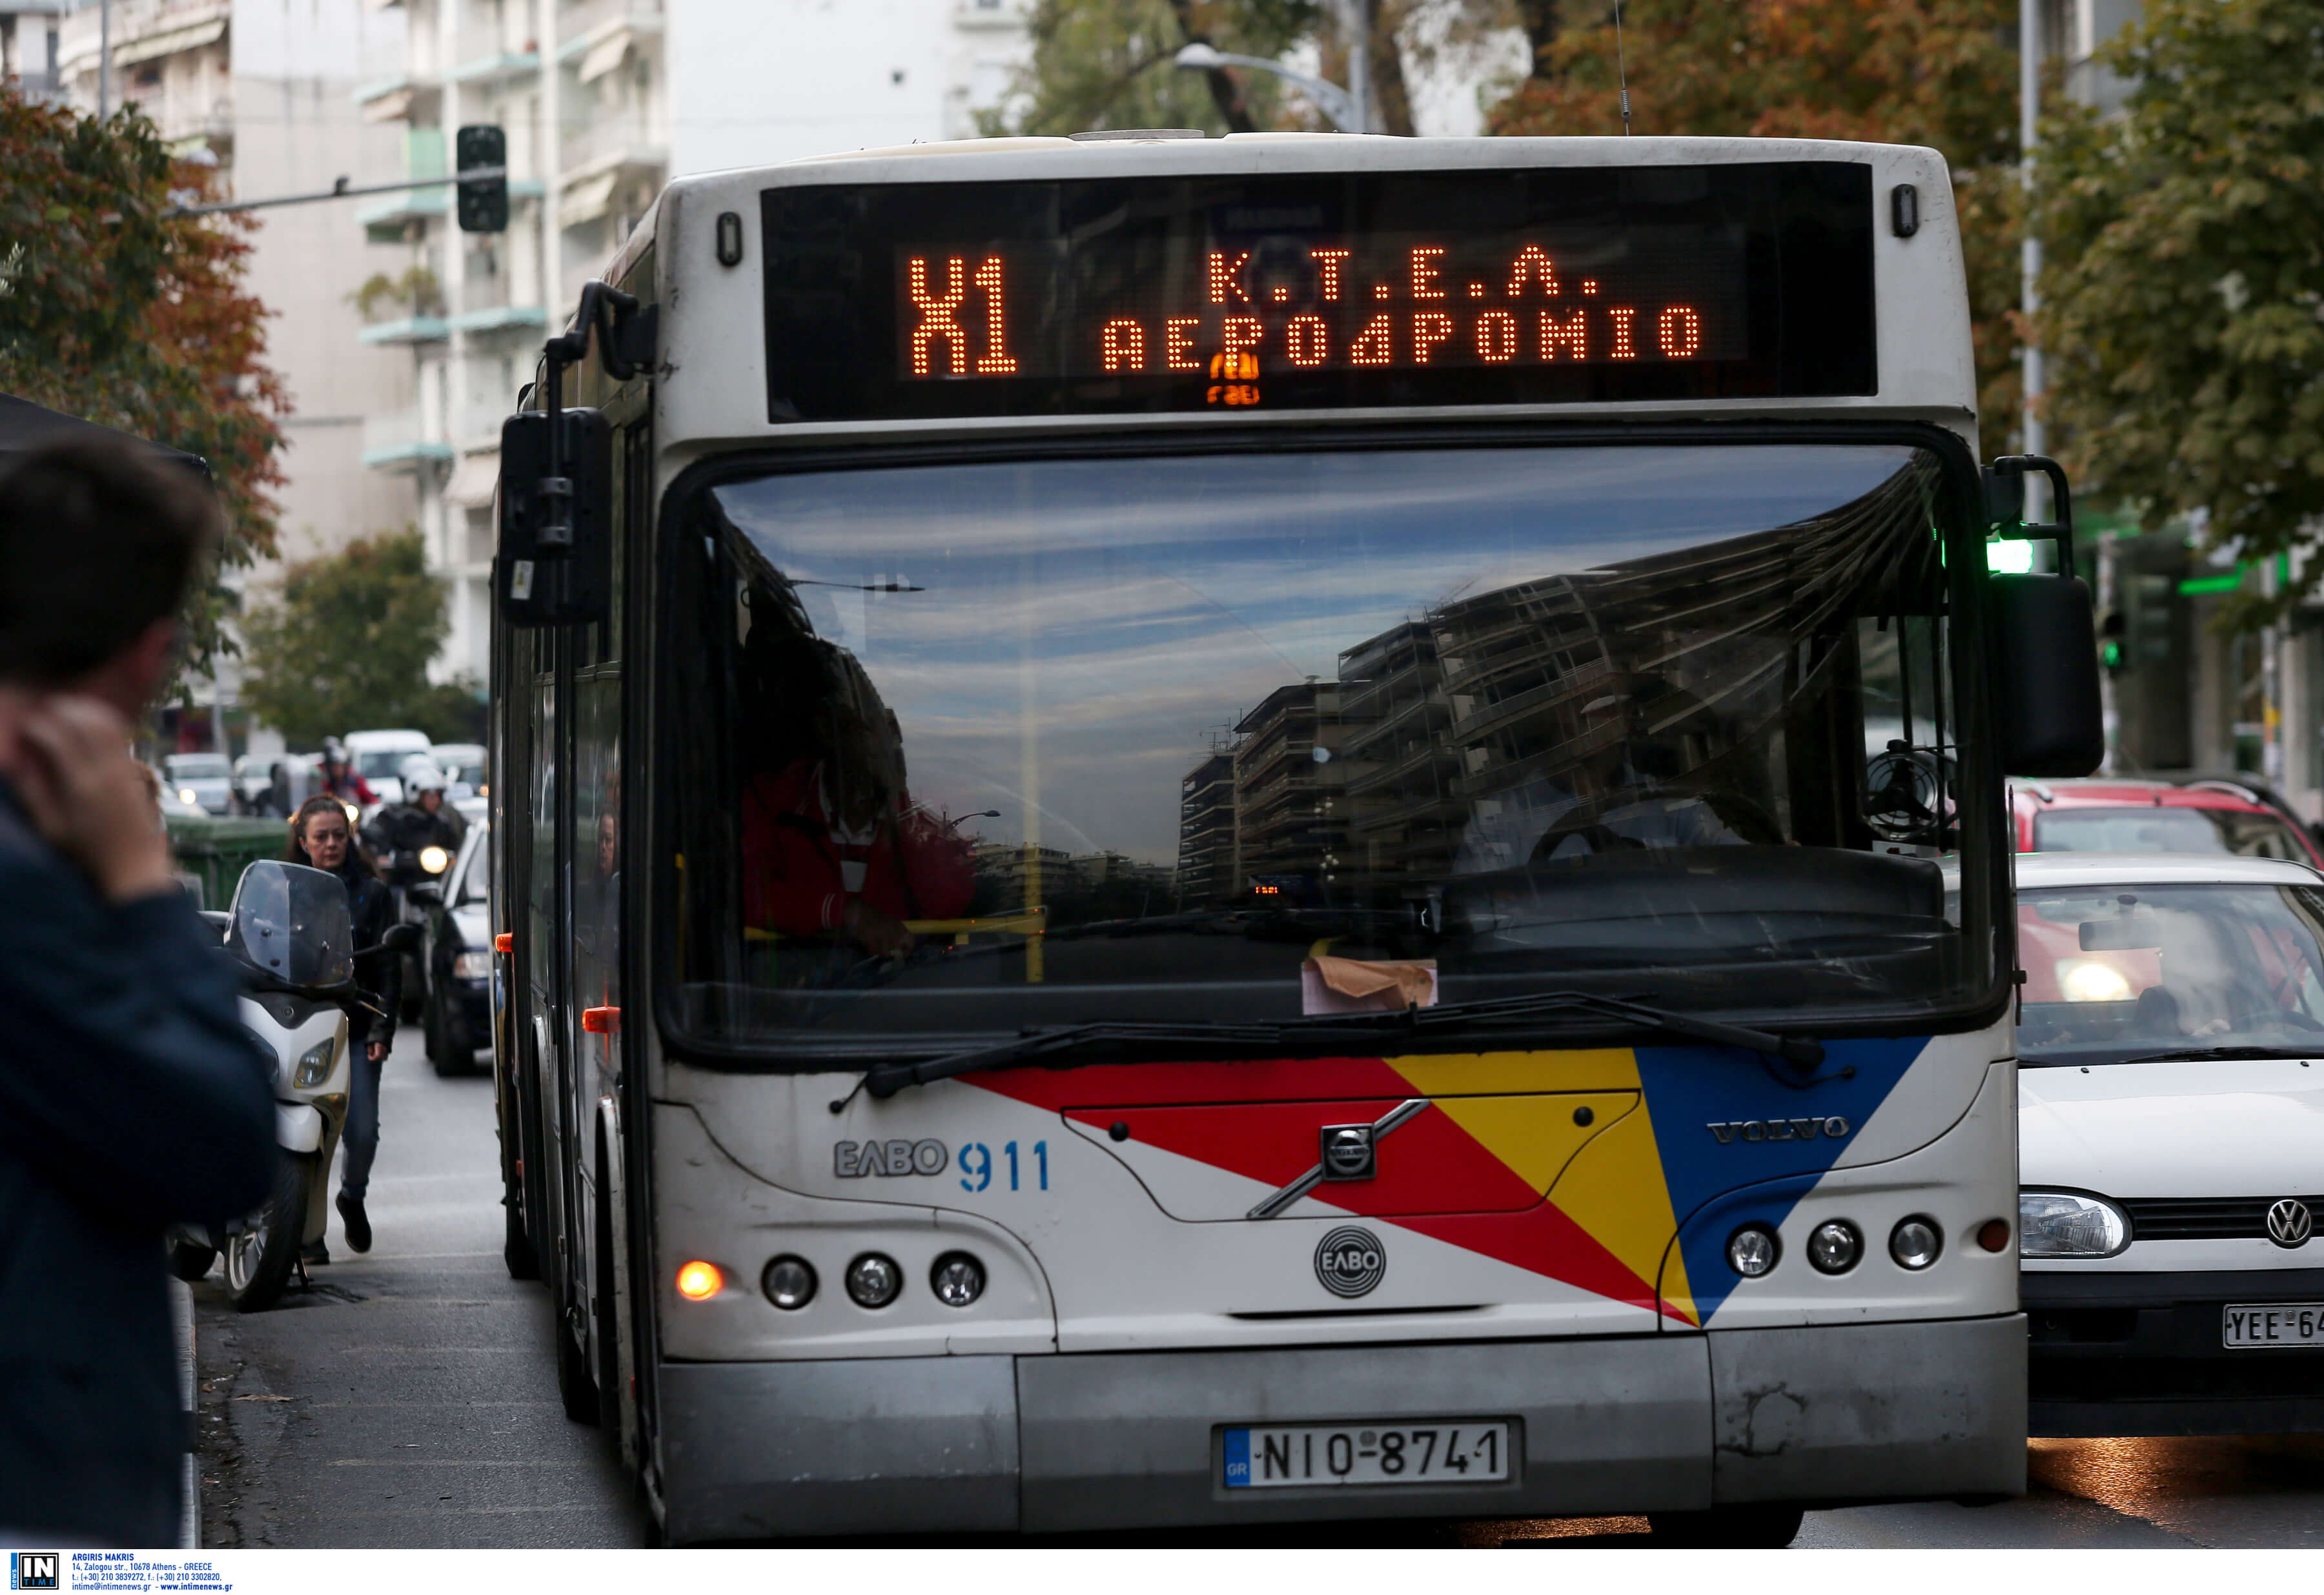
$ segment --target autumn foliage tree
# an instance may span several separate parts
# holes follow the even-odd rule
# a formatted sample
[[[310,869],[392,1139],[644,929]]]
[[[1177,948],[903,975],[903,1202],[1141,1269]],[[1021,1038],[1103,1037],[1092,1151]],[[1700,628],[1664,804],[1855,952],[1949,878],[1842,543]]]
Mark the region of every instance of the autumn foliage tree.
[[[189,660],[198,668],[224,646],[223,623],[233,604],[226,573],[275,552],[275,510],[268,492],[283,480],[275,460],[283,442],[276,419],[288,408],[284,389],[264,364],[263,308],[243,287],[252,220],[170,216],[179,204],[214,196],[217,170],[171,157],[151,122],[131,106],[103,121],[26,100],[13,85],[0,84],[0,391],[198,455],[208,461],[228,516],[229,534],[207,590],[197,595],[189,617]]]
[[[1997,452],[2020,408],[2018,242],[2022,235],[2014,39],[2018,0],[1626,0],[1618,48],[1611,5],[1557,0],[1516,0],[1532,50],[1532,72],[1489,115],[1489,131],[1504,134],[1622,134],[1619,87],[1626,62],[1633,134],[1849,139],[1935,147],[1950,165],[1970,294],[1976,360],[1988,442]]]
[[[2144,16],[2100,60],[2135,85],[2118,116],[2063,104],[2044,124],[2035,221],[2047,246],[2040,331],[2053,370],[2052,415],[2069,459],[2093,486],[2141,510],[2152,524],[2177,512],[2203,512],[2212,541],[2255,559],[2314,548],[2324,532],[2324,0],[2150,0]],[[2231,620],[2246,624],[2324,585],[2324,560],[2310,557],[2275,605],[2235,604]]]

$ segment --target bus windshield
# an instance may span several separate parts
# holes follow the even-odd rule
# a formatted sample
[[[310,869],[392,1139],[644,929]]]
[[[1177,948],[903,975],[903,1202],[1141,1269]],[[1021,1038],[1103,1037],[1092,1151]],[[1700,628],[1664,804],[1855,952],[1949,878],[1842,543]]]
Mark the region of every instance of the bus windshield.
[[[766,474],[714,487],[702,604],[724,655],[681,679],[678,771],[681,1023],[696,1036],[826,1052],[1099,1020],[1279,1020],[1314,1010],[1319,958],[1427,969],[1422,986],[1447,1003],[1579,988],[1697,1011],[1858,1014],[1959,1003],[1989,977],[1989,953],[1963,934],[1936,860],[1956,848],[1960,710],[1950,684],[1939,458],[1904,445],[1434,447],[1021,461]],[[1980,871],[1968,871],[1969,924],[1985,923]]]

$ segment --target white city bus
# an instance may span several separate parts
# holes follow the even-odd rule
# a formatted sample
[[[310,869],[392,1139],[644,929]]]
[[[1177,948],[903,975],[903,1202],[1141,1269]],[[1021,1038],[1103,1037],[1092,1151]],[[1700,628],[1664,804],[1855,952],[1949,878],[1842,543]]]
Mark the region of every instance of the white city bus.
[[[1988,575],[1984,545],[2026,464],[1981,471],[1960,249],[1946,168],[1923,148],[1733,140],[1457,140],[1161,135],[917,145],[673,182],[584,303],[504,436],[491,801],[503,964],[498,1050],[512,1266],[547,1279],[568,1410],[616,1429],[668,1539],[1259,1524],[1304,1518],[1646,1513],[1672,1538],[1781,1544],[1808,1504],[2005,1495],[2023,1489],[2025,1335],[2018,1312],[2004,775],[2087,769],[2096,728],[2087,595],[2070,576]]]

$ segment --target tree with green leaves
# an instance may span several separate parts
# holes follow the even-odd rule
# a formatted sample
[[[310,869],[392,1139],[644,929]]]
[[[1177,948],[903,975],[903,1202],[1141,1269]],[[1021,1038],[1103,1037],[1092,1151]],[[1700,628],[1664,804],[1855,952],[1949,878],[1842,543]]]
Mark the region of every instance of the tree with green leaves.
[[[2063,450],[2089,486],[2126,502],[2152,525],[2173,514],[2203,512],[2214,547],[2232,545],[2252,559],[2314,548],[2324,522],[2324,0],[2150,0],[2144,16],[2099,58],[2135,86],[2117,115],[2068,104],[2046,120],[2038,153],[2035,224],[2046,245],[2039,330],[2052,371],[2050,409]],[[2286,590],[2273,606],[2252,597],[2230,618],[2249,624],[2301,595]],[[2301,591],[2324,584],[2324,560],[2308,559]]]
[[[1276,78],[1223,69],[1198,72],[1176,69],[1174,58],[1187,43],[1208,43],[1221,51],[1273,58],[1311,34],[1318,20],[1315,0],[1039,0],[1030,22],[1031,53],[1012,112],[987,115],[987,133],[1057,135],[1111,128],[1196,127],[1214,134],[1276,127],[1284,115]]]
[[[255,716],[280,731],[293,746],[314,747],[328,736],[364,728],[410,727],[440,741],[481,741],[482,713],[476,683],[467,680],[431,684],[426,673],[449,629],[443,588],[426,570],[420,533],[410,530],[357,539],[335,553],[290,566],[284,573],[278,601],[254,604],[244,622],[247,666],[242,698]]]
[[[244,288],[252,219],[170,216],[180,203],[212,197],[217,169],[172,158],[152,124],[132,106],[104,121],[26,100],[14,85],[0,84],[0,391],[200,456],[208,463],[226,512],[228,532],[209,581],[189,604],[188,660],[198,670],[227,646],[223,626],[235,604],[226,576],[275,552],[275,509],[267,493],[283,480],[275,461],[283,441],[276,419],[289,409],[283,386],[264,364],[263,308]]]

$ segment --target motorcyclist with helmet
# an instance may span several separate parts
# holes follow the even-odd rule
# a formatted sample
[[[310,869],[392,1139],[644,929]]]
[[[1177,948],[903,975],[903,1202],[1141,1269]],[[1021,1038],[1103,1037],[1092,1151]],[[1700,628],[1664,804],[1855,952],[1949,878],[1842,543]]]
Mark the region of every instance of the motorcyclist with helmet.
[[[343,743],[336,738],[328,738],[324,742],[319,779],[321,791],[356,806],[358,811],[370,808],[378,802],[377,794],[355,770]]]
[[[397,921],[418,922],[425,917],[411,905],[409,894],[412,887],[443,879],[456,857],[466,830],[464,818],[445,801],[446,778],[432,759],[422,753],[408,757],[400,768],[404,800],[382,807],[363,829],[363,837],[379,861],[382,877],[394,895]],[[428,971],[419,955],[410,954],[402,985],[407,1010],[415,1010],[425,996]]]
[[[411,864],[419,867],[413,880],[430,879],[447,868],[465,836],[465,819],[446,802],[447,779],[431,758],[417,753],[404,761],[401,768],[404,800],[382,807],[364,828],[365,837],[393,879],[408,853]],[[445,855],[434,870],[427,869],[422,856],[429,847],[440,848]]]

